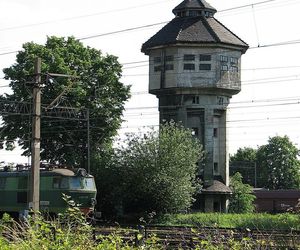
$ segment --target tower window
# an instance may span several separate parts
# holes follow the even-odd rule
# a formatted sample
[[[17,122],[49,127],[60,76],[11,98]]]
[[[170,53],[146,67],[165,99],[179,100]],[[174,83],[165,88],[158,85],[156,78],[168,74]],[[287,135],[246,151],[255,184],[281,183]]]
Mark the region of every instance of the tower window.
[[[228,71],[228,66],[226,65],[221,65],[221,71]]]
[[[194,61],[195,59],[195,55],[191,54],[185,54],[184,57],[184,61]]]
[[[184,70],[195,70],[195,64],[184,64]]]
[[[214,173],[217,174],[219,173],[219,166],[217,162],[214,162]]]
[[[154,57],[154,63],[161,63],[161,57]]]
[[[220,61],[223,62],[228,62],[228,57],[226,56],[221,55],[220,57]]]
[[[165,66],[165,70],[174,70],[174,65],[172,64],[166,64]]]
[[[200,61],[211,61],[211,55],[204,54],[200,54]]]
[[[199,96],[193,96],[193,98],[192,103],[195,104],[199,104]]]
[[[224,98],[222,97],[218,97],[218,105],[223,105],[224,103]]]
[[[189,16],[197,16],[198,15],[198,11],[192,10],[190,11],[189,12]]]
[[[158,66],[154,66],[154,72],[158,72],[161,71],[161,66],[160,65]]]
[[[186,16],[186,14],[183,10],[182,12],[178,12],[178,14],[176,14],[180,17],[182,17]]]
[[[211,69],[211,64],[200,64],[199,66],[199,70],[205,70],[210,71]]]
[[[165,57],[165,59],[167,62],[174,61],[174,56],[173,55],[169,55]]]
[[[214,128],[213,131],[213,135],[216,139],[218,136],[218,128]]]
[[[234,66],[231,66],[230,69],[231,72],[233,72],[237,73],[238,71],[238,67]]]
[[[230,63],[233,64],[238,64],[238,58],[234,57],[231,57],[230,59]]]

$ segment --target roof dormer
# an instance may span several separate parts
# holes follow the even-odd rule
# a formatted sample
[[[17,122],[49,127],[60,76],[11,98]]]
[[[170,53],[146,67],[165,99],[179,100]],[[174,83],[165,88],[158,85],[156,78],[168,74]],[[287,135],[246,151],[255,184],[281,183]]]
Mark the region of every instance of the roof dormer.
[[[217,10],[209,4],[204,0],[184,0],[184,1],[173,9],[173,13],[178,17],[193,17],[198,16],[209,17],[213,17]]]

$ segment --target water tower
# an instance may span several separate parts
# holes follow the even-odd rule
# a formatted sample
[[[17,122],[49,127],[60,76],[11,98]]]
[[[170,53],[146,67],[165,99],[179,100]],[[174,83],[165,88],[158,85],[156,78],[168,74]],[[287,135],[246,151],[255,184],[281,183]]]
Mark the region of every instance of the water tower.
[[[247,44],[217,20],[213,17],[217,10],[203,0],[185,0],[172,10],[176,17],[142,45],[142,52],[149,56],[149,92],[157,96],[159,103],[160,122],[172,120],[180,122],[186,127],[192,129],[194,134],[201,141],[206,152],[206,158],[204,163],[199,165],[199,175],[203,181],[203,189],[197,200],[199,209],[208,212],[214,211],[221,212],[227,212],[228,196],[231,191],[228,187],[229,181],[229,165],[226,130],[226,110],[232,96],[240,92],[241,88],[241,57],[248,48]]]

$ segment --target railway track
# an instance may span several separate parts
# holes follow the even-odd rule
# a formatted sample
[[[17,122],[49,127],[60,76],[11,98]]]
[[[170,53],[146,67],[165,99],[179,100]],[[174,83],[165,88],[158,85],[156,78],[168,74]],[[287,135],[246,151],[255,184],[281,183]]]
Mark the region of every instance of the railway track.
[[[202,228],[182,227],[147,226],[127,227],[103,226],[97,226],[95,230],[95,239],[102,239],[110,235],[119,236],[125,243],[137,245],[142,245],[146,242],[154,240],[159,244],[166,247],[166,249],[177,249],[179,246],[184,249],[192,249],[199,245],[208,243],[218,245],[229,245],[231,241],[243,242],[246,244],[255,244],[258,248],[256,249],[279,249],[300,250],[300,231],[289,231],[267,230],[232,229],[220,228],[210,228],[206,227]]]

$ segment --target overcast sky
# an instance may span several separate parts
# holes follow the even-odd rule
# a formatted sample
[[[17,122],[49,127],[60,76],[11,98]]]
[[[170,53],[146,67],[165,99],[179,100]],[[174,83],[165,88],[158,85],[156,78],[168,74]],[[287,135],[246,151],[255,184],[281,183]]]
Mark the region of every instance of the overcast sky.
[[[106,34],[116,31],[169,21],[173,18],[172,9],[179,4],[181,0],[125,0],[106,1],[97,0],[0,0],[0,6],[1,12],[0,23],[0,93],[9,92],[8,82],[3,79],[2,69],[11,66],[15,60],[15,53],[9,53],[21,49],[22,44],[29,41],[43,44],[48,36],[74,36],[78,38],[94,37],[81,41],[86,45],[99,49],[104,53],[116,55],[124,66],[122,82],[132,85],[132,98],[126,105],[125,120],[120,131],[120,136],[126,132],[136,131],[144,126],[158,125],[157,97],[147,94],[148,86],[148,68],[147,57],[140,52],[141,45],[164,26],[157,25],[146,28],[113,34]],[[209,0],[207,1],[219,11],[215,17],[243,40],[249,44],[250,48],[242,58],[242,91],[232,98],[228,118],[229,152],[233,153],[240,147],[248,146],[253,147],[265,144],[270,136],[281,135],[288,135],[294,143],[299,144],[300,137],[300,60],[300,31],[299,27],[300,19],[300,0]],[[8,152],[1,150],[0,155],[0,161],[27,161],[19,157],[20,151]],[[291,40],[293,44],[287,45]],[[279,42],[284,45],[278,46]]]

